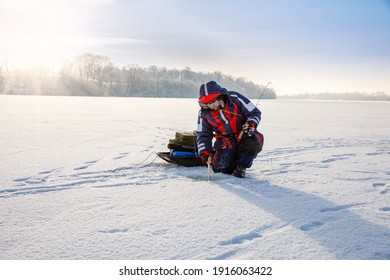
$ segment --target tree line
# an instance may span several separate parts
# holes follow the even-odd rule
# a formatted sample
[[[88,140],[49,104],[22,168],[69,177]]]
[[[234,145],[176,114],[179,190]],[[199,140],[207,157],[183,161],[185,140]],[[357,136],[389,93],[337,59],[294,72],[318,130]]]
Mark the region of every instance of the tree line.
[[[310,93],[291,95],[286,95],[278,96],[278,98],[283,99],[297,99],[320,100],[351,100],[374,101],[390,101],[390,95],[387,95],[385,92],[379,91],[377,92],[368,94],[368,93],[355,92],[335,93],[328,93],[330,92],[311,94]]]
[[[234,77],[218,71],[212,72],[197,72],[188,67],[181,70],[155,66],[144,67],[134,64],[129,64],[120,68],[114,65],[109,57],[90,53],[85,53],[76,57],[74,61],[64,61],[57,72],[47,67],[37,67],[26,70],[10,70],[4,65],[0,66],[0,92],[4,94],[76,95],[89,96],[110,96],[133,97],[182,97],[197,98],[200,85],[211,80],[215,80],[225,88],[242,93],[251,98],[259,98],[262,93],[264,99],[276,99],[275,91],[262,85],[258,85],[242,77]]]

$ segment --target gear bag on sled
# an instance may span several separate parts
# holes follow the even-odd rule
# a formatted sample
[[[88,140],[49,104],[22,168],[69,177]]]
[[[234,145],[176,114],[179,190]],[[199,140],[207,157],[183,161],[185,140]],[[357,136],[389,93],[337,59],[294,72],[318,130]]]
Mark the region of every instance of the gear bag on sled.
[[[170,163],[174,163],[183,166],[187,167],[200,166],[204,166],[197,152],[196,137],[196,131],[193,132],[176,132],[175,139],[170,139],[167,145],[169,152],[162,152],[156,153],[159,157]]]

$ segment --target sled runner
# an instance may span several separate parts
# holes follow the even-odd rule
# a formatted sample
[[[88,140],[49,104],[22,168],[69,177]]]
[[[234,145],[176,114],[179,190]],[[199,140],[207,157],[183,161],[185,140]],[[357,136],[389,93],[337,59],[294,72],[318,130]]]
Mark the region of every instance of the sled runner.
[[[170,139],[167,146],[170,151],[168,152],[161,152],[157,153],[158,156],[167,162],[176,164],[187,167],[200,166],[204,166],[197,152],[196,139],[196,131],[193,132],[176,132],[175,139]]]

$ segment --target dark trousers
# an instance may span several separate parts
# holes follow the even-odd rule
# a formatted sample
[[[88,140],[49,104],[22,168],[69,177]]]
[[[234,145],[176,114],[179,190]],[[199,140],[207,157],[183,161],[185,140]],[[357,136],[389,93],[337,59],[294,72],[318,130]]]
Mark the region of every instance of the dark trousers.
[[[213,158],[212,165],[214,172],[220,172],[228,174],[232,174],[235,168],[239,165],[246,168],[250,168],[252,165],[254,160],[261,151],[264,143],[264,138],[262,134],[256,131],[250,138],[247,134],[244,134],[239,143],[237,141],[234,137],[218,139],[214,145],[215,151]]]

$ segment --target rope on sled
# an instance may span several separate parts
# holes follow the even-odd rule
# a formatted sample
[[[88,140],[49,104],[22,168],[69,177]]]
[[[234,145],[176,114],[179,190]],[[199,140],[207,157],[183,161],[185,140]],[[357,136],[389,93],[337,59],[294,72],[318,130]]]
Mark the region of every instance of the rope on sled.
[[[153,152],[149,154],[143,161],[136,165],[134,166],[137,167],[142,168],[146,167],[150,165],[156,160],[158,156],[156,152]],[[145,165],[141,166],[152,154],[155,154],[155,158],[149,163]]]
[[[121,167],[110,170],[107,171],[111,173],[113,173],[126,170],[130,170],[136,168],[144,168],[150,166],[158,157],[157,153],[155,152],[151,152],[143,161],[133,166],[125,167]],[[156,155],[154,159],[150,162],[148,164],[142,165],[154,154]]]

